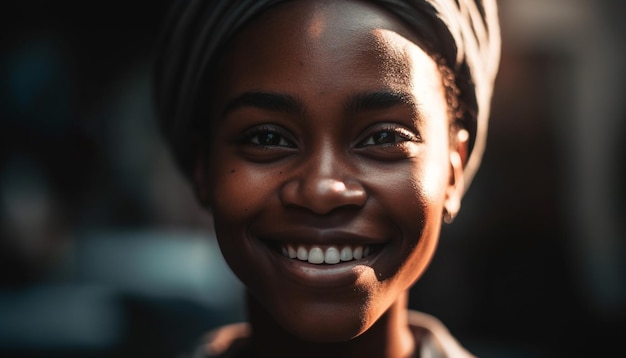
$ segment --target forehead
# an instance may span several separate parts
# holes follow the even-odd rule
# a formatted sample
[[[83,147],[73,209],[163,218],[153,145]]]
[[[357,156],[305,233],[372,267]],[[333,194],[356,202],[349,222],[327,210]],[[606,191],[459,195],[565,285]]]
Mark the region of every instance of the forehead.
[[[218,69],[215,95],[212,99],[214,113],[218,115],[228,102],[246,92],[261,91],[288,94],[302,101],[304,105],[317,110],[331,111],[340,108],[340,103],[359,93],[382,91],[408,94],[412,103],[423,109],[436,113],[435,118],[447,118],[447,106],[443,95],[444,91],[438,67],[431,57],[422,50],[415,35],[410,32],[402,22],[382,9],[367,2],[349,1],[302,1],[286,2],[262,14],[250,23],[231,41],[222,58]]]
[[[373,66],[389,80],[407,81],[411,63],[411,53],[419,44],[419,38],[401,21],[381,8],[373,4],[359,1],[312,1],[308,0],[283,3],[268,10],[246,25],[230,43],[225,52],[221,65],[237,64],[239,69],[244,68],[256,69],[278,67],[285,71],[295,64],[302,67],[323,64],[347,62],[371,71]]]

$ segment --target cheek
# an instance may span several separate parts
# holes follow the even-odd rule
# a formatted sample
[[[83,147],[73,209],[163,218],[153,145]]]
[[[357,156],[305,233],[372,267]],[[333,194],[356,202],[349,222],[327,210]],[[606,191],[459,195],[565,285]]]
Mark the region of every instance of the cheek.
[[[248,282],[251,269],[256,263],[247,259],[249,253],[255,251],[253,244],[247,237],[248,224],[253,220],[263,203],[267,201],[268,194],[259,184],[259,176],[249,170],[230,155],[217,152],[214,156],[214,164],[209,167],[210,206],[214,220],[215,231],[222,254],[224,258],[234,273],[244,282]]]
[[[224,153],[219,159],[220,153],[216,153],[217,158],[209,170],[211,174],[210,183],[210,203],[215,217],[233,224],[245,222],[267,202],[273,193],[274,182],[271,176],[242,163],[232,156]]]
[[[445,192],[448,182],[448,173],[444,152],[431,156],[424,156],[419,159],[412,160],[401,166],[394,166],[387,169],[373,168],[370,183],[372,190],[372,197],[379,201],[392,212],[398,222],[406,225],[413,226],[424,219],[442,205],[445,197]]]
[[[399,285],[404,289],[413,284],[418,277],[422,274],[428,265],[437,246],[447,183],[447,173],[445,161],[441,161],[441,155],[430,159],[423,158],[412,162],[385,175],[381,175],[374,185],[377,189],[376,196],[384,209],[385,215],[401,233],[402,240],[395,242],[401,254],[397,264],[388,275],[402,281]],[[402,272],[398,276],[397,271]]]
[[[248,189],[252,186],[249,182],[249,177],[238,172],[239,170],[236,166],[228,167],[229,166],[211,170],[213,176],[211,187],[212,191],[211,196],[211,207],[215,216],[229,220],[235,220],[242,217],[252,209],[254,201],[250,202],[244,199],[255,199],[249,197]]]
[[[449,180],[448,175],[447,152],[443,150],[437,150],[435,155],[430,156],[420,168],[414,170],[419,174],[414,176],[412,184],[415,195],[414,211],[422,213],[420,218],[410,214],[405,216],[405,220],[410,223],[413,219],[413,229],[419,228],[419,232],[411,232],[415,236],[409,240],[414,247],[407,266],[409,271],[416,273],[415,280],[423,273],[430,262],[438,244],[439,236],[442,220],[443,205],[445,200],[445,195]]]

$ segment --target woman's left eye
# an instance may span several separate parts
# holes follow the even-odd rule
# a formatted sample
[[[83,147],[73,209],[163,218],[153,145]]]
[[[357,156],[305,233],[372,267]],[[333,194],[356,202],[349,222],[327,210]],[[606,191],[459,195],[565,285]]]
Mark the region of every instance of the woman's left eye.
[[[383,129],[375,132],[367,137],[358,144],[359,147],[374,146],[381,146],[396,145],[408,141],[417,141],[419,140],[418,136],[405,129],[397,128],[392,129]]]

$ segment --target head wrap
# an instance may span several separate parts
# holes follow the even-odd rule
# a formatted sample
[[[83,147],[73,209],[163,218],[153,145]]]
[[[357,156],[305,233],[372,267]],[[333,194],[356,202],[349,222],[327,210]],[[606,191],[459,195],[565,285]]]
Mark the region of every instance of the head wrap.
[[[198,114],[207,112],[199,109],[202,102],[200,98],[209,85],[211,71],[220,55],[221,50],[234,34],[256,16],[273,6],[289,0],[182,0],[176,2],[165,24],[155,68],[155,98],[159,122],[163,135],[171,148],[175,159],[187,177],[191,177],[199,153],[192,140]],[[479,166],[485,148],[490,104],[500,57],[500,36],[496,0],[367,0],[377,4],[405,22],[423,42],[426,51],[443,59],[454,75],[456,85],[460,91],[459,98],[465,110],[461,121],[470,134],[470,153],[464,171],[466,189],[471,182]]]

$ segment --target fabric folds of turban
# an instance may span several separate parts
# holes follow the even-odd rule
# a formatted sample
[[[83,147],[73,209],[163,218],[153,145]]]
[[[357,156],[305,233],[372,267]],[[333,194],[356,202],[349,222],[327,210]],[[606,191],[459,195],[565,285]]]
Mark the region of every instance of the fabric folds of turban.
[[[177,0],[165,25],[155,67],[154,93],[159,123],[162,132],[184,174],[190,178],[197,159],[198,149],[192,138],[198,130],[198,114],[207,112],[200,109],[202,105],[206,106],[206,96],[212,70],[224,45],[250,20],[267,9],[286,0]],[[461,121],[470,134],[470,154],[464,170],[466,187],[470,184],[479,165],[485,148],[489,113],[494,83],[500,60],[500,33],[496,0],[368,0],[392,13],[409,25],[422,40],[426,51],[443,59],[455,76],[456,85],[460,91],[459,100],[466,109]]]

